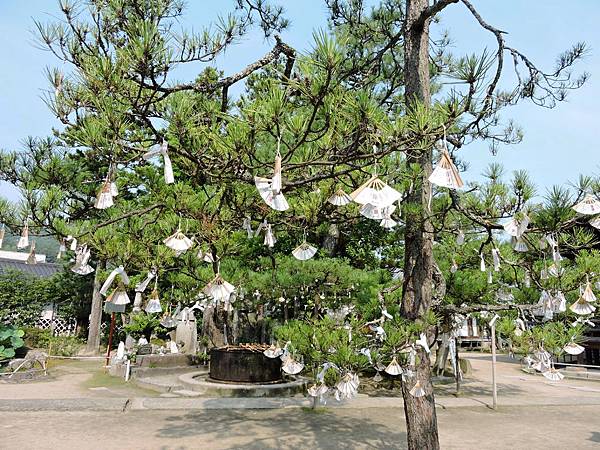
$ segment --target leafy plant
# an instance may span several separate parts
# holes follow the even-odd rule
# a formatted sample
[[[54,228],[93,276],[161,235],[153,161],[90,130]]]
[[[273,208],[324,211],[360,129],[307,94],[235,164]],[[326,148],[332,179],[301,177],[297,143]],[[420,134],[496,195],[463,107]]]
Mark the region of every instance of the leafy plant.
[[[24,346],[23,336],[25,335],[24,331],[12,325],[4,325],[0,324],[0,361],[7,359],[13,358],[16,350]]]
[[[131,321],[124,328],[125,331],[135,338],[145,337],[150,342],[151,335],[162,328],[159,319],[146,313],[140,313],[132,316]]]

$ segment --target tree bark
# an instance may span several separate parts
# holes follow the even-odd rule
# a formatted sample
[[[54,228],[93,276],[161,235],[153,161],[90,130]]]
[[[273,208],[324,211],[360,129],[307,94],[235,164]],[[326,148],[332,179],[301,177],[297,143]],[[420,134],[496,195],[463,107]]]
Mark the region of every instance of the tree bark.
[[[433,230],[428,203],[431,187],[428,179],[432,170],[432,149],[408,150],[406,161],[410,164],[419,164],[421,171],[421,180],[415,184],[404,200],[403,206],[405,221],[405,250],[402,308],[403,316],[413,321],[421,317],[430,308],[432,300],[433,268],[432,246],[433,242]],[[409,113],[420,103],[426,106],[430,104],[429,39],[429,31],[430,17],[425,17],[429,6],[429,0],[407,0],[406,5],[404,60],[406,108]],[[406,416],[408,449],[413,450],[439,449],[438,431],[429,355],[421,349],[417,352],[419,358],[416,369],[416,379],[403,383],[402,389]],[[426,392],[425,396],[417,398],[409,392],[418,379]]]
[[[106,264],[105,260],[100,260],[97,265],[94,278],[90,316],[87,341],[86,346],[86,353],[96,354],[99,353],[100,347],[102,312],[103,299],[100,293],[101,284],[100,275],[101,270],[105,268]]]

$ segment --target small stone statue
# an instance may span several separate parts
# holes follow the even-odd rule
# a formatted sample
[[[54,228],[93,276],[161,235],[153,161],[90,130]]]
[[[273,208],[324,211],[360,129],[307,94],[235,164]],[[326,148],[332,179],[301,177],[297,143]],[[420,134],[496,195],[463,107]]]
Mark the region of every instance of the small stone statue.
[[[197,336],[196,319],[194,314],[194,310],[201,309],[197,301],[192,307],[184,307],[176,318],[178,322],[175,335],[175,340],[182,354],[197,354]]]

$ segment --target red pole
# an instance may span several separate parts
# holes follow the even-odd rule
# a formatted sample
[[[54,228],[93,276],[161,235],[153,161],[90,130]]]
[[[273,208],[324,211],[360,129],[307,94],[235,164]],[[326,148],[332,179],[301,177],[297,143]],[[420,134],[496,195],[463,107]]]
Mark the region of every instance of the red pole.
[[[106,360],[106,366],[110,365],[109,364],[112,343],[112,339],[114,330],[115,322],[115,314],[113,311],[111,315],[111,320],[109,334],[108,344]]]

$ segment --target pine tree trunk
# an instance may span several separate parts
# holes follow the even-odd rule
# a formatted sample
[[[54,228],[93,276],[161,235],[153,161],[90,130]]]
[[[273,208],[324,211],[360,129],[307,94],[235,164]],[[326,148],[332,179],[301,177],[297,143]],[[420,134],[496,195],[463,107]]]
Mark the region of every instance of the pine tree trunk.
[[[106,267],[106,261],[99,261],[95,273],[93,287],[89,326],[86,347],[86,353],[98,354],[100,347],[102,313],[103,299],[100,293],[101,284],[100,275],[100,271]]]
[[[432,255],[433,229],[429,216],[428,200],[431,190],[431,185],[428,180],[432,170],[432,149],[407,151],[407,160],[409,164],[419,164],[422,172],[421,183],[415,183],[411,192],[406,196],[403,206],[405,221],[405,252],[402,310],[403,316],[413,321],[422,316],[429,308],[432,302],[433,260]],[[429,17],[424,21],[420,19],[429,6],[429,0],[406,0],[405,41],[405,91],[406,105],[409,112],[414,109],[417,103],[430,105],[429,40]],[[419,349],[416,375],[427,395],[418,398],[410,394],[410,389],[414,386],[416,379],[403,383],[403,392],[407,430],[408,449],[413,450],[424,450],[439,449],[438,432],[429,355]]]

